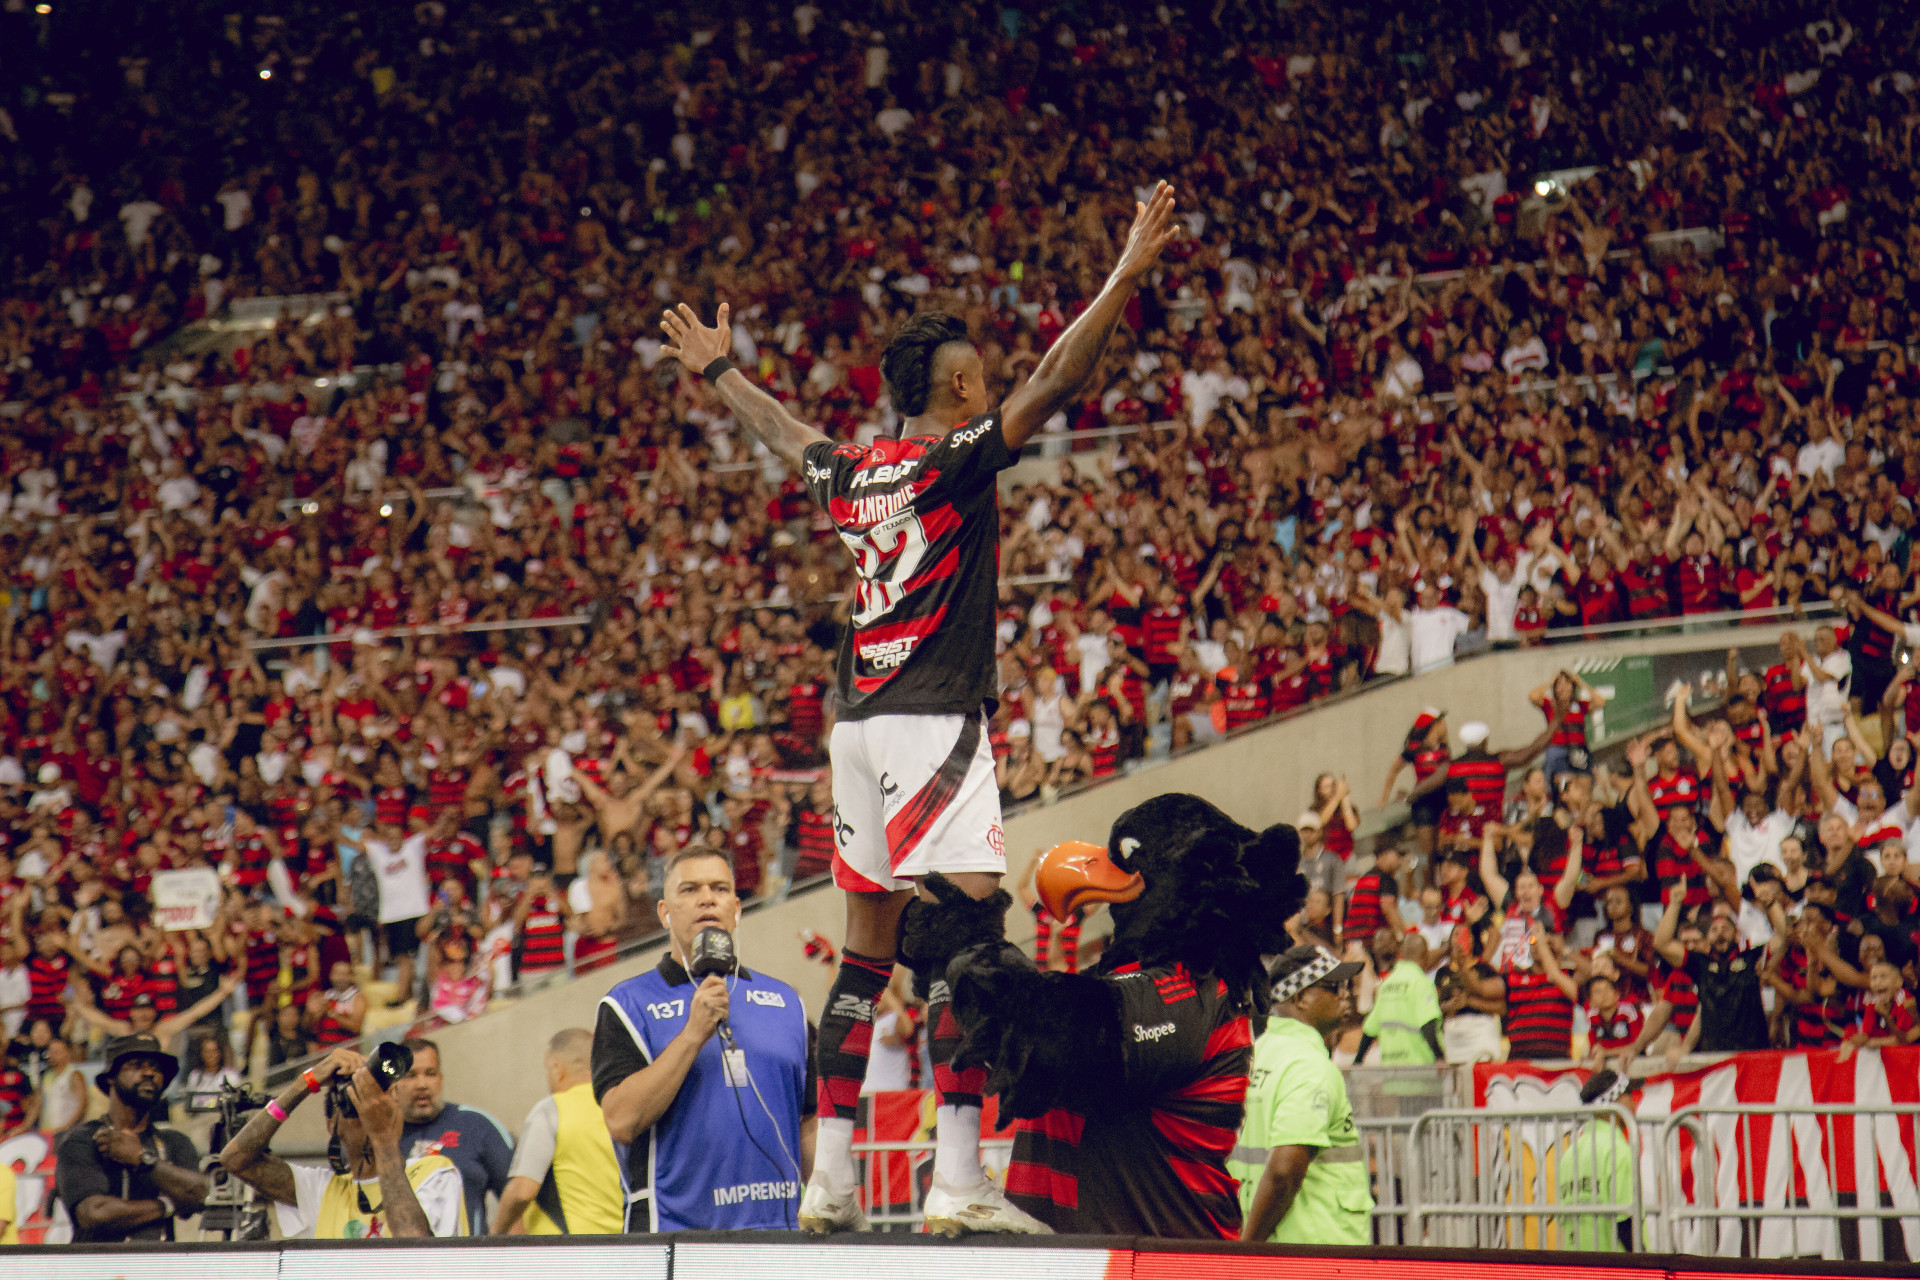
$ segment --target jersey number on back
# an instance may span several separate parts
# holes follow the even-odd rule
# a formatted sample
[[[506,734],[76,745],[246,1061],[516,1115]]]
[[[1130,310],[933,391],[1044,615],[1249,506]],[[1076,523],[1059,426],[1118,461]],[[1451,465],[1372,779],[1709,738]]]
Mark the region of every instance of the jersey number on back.
[[[927,538],[917,513],[907,509],[859,534],[841,530],[841,537],[854,555],[858,578],[852,623],[862,629],[893,610],[904,594],[904,586],[917,573],[927,550]]]

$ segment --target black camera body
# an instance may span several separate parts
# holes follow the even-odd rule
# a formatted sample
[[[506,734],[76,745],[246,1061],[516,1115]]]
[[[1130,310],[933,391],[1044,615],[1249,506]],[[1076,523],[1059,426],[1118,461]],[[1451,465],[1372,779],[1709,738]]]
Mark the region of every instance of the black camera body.
[[[215,1099],[219,1118],[209,1136],[209,1154],[202,1163],[209,1185],[202,1212],[201,1228],[204,1235],[219,1234],[232,1241],[268,1240],[267,1204],[248,1186],[231,1175],[220,1165],[217,1154],[243,1126],[252,1113],[265,1107],[270,1099],[239,1084],[227,1083]]]
[[[389,1091],[393,1084],[410,1072],[413,1062],[413,1052],[405,1044],[391,1041],[378,1044],[366,1060],[366,1069],[381,1092]],[[337,1074],[328,1083],[327,1105],[330,1113],[356,1118],[358,1114],[352,1099],[350,1077]]]

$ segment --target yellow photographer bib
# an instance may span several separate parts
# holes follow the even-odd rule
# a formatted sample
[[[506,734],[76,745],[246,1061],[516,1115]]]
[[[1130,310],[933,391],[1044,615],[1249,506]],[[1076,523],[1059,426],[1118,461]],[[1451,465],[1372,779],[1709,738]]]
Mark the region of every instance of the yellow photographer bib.
[[[318,1209],[314,1238],[328,1240],[387,1238],[390,1233],[381,1205],[382,1194],[377,1182],[360,1184],[350,1175],[336,1175],[324,1191]],[[406,1173],[409,1183],[416,1192],[427,1179],[441,1170],[455,1167],[445,1156],[434,1155],[407,1162]],[[464,1236],[469,1232],[464,1194],[460,1199],[458,1234]],[[360,1207],[363,1193],[373,1212],[363,1213]]]

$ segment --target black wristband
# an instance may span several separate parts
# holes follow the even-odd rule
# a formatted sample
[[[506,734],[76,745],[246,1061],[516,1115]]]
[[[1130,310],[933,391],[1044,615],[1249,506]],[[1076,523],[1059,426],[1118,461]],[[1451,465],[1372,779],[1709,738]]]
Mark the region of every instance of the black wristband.
[[[709,363],[702,371],[703,377],[710,382],[714,382],[727,371],[735,368],[734,364],[726,357],[722,356]]]

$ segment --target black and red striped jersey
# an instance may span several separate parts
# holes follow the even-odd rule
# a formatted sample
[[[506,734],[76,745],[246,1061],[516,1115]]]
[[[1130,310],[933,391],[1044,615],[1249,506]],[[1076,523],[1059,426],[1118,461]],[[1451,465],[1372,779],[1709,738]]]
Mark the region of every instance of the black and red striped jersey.
[[[1216,978],[1195,979],[1182,965],[1144,970],[1128,965],[1098,979],[1113,986],[1120,1009],[1122,1070],[1103,1092],[1103,1106],[1084,1114],[1057,1107],[1036,1119],[1018,1121],[1006,1186],[1010,1199],[1059,1233],[1152,1236],[1193,1239],[1237,1239],[1241,1220],[1237,1182],[1225,1167],[1243,1117],[1253,1041],[1247,1010],[1230,999],[1225,984]]]
[[[1365,945],[1371,942],[1372,934],[1387,923],[1381,905],[1384,895],[1391,894],[1397,897],[1397,890],[1390,879],[1377,870],[1368,872],[1357,879],[1349,890],[1347,907],[1342,926],[1342,941],[1346,943],[1358,942]]]
[[[1562,747],[1585,747],[1587,743],[1587,721],[1592,709],[1590,700],[1582,693],[1571,700],[1552,736],[1551,745]],[[1550,699],[1543,699],[1538,705],[1543,714],[1552,722],[1554,707]]]
[[[1647,785],[1651,800],[1663,821],[1674,808],[1684,806],[1698,807],[1708,793],[1697,774],[1689,768],[1681,767],[1671,774],[1660,773],[1648,780]]]
[[[1897,645],[1894,634],[1880,626],[1863,613],[1855,622],[1849,646],[1855,659],[1871,662],[1891,662],[1893,653]],[[1862,593],[1865,604],[1897,617],[1901,611],[1901,591],[1892,589],[1870,589]]]
[[[809,808],[795,810],[787,840],[799,851],[792,875],[796,881],[830,871],[834,847],[834,821],[832,808],[817,811]]]
[[[1806,704],[1804,684],[1795,682],[1799,664],[1790,665],[1782,663],[1770,667],[1765,674],[1762,701],[1768,713],[1773,732],[1777,735],[1798,729],[1805,719]]]
[[[1573,1024],[1573,1003],[1551,977],[1535,968],[1509,968],[1503,975],[1506,985],[1505,1031],[1510,1043],[1509,1056],[1514,1059],[1563,1058],[1571,1056],[1571,1039]]]
[[[849,626],[843,633],[837,663],[838,717],[846,721],[884,714],[973,714],[994,698],[997,682],[994,635],[998,564],[997,473],[1016,461],[1006,448],[997,411],[970,420],[942,436],[922,436],[860,444],[817,441],[804,452],[804,480],[854,558],[857,577]]]
[[[1174,646],[1178,641],[1188,611],[1178,603],[1170,606],[1156,606],[1146,611],[1142,621],[1143,653],[1147,663],[1164,665],[1175,662]]]

